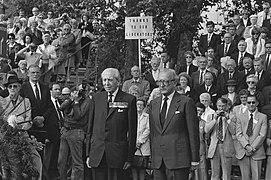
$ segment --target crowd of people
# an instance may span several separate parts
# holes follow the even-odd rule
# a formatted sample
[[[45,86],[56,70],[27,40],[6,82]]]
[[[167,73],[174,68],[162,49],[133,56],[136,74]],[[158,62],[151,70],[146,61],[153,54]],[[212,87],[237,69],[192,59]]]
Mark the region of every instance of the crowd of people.
[[[37,7],[32,8],[33,17],[26,17],[22,9],[18,15],[7,21],[8,33],[8,59],[4,58],[0,60],[1,85],[0,96],[1,118],[14,128],[19,129],[22,136],[36,141],[30,147],[31,163],[37,173],[30,179],[68,179],[121,180],[130,178],[144,180],[147,168],[155,180],[186,180],[190,179],[205,180],[230,180],[233,175],[239,174],[243,180],[260,180],[260,178],[271,179],[271,132],[269,120],[271,119],[271,24],[271,15],[270,4],[266,2],[263,6],[263,11],[249,16],[248,11],[243,9],[242,14],[236,14],[228,20],[223,34],[214,33],[215,25],[211,20],[206,23],[207,34],[201,35],[198,45],[199,54],[190,51],[184,52],[185,64],[176,64],[165,50],[158,56],[154,55],[150,61],[151,69],[143,73],[136,64],[131,69],[132,78],[122,82],[119,70],[114,68],[106,68],[101,75],[103,89],[97,93],[94,86],[85,81],[74,87],[65,87],[62,82],[69,79],[70,67],[77,67],[87,59],[89,54],[89,43],[94,39],[92,23],[84,13],[80,22],[65,13],[60,18],[53,18],[53,12],[48,11],[46,19]],[[2,179],[24,179],[24,173],[11,173],[21,168],[6,165],[6,161],[0,160]],[[4,134],[0,139],[8,134]],[[83,50],[79,51],[84,46]]]

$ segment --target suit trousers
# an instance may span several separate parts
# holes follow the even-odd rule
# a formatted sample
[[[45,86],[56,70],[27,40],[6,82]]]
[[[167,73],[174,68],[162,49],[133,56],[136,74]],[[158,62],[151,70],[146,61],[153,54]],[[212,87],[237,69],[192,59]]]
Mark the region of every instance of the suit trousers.
[[[269,155],[267,155],[267,161],[266,168],[266,172],[265,179],[271,179],[271,156]]]
[[[231,180],[231,171],[232,161],[232,157],[226,157],[224,153],[224,151],[223,144],[217,144],[216,150],[213,158],[210,159],[211,163],[211,169],[212,171],[211,180],[220,180],[220,167],[222,167],[222,174],[223,180]]]
[[[130,170],[124,170],[121,168],[109,168],[107,162],[105,152],[100,163],[98,167],[93,167],[92,170],[93,180],[128,180],[129,178],[128,171]]]
[[[162,163],[159,169],[154,169],[154,180],[188,180],[189,178],[189,176],[190,168],[186,168],[172,169],[168,169],[165,164],[163,160],[162,159]]]
[[[240,161],[239,159],[239,164],[242,176],[242,180],[250,180],[248,179],[255,180],[260,180],[261,173],[262,161],[263,160],[253,160],[252,158],[245,155]],[[250,178],[251,176],[252,174],[252,178]],[[268,179],[267,177],[266,179]]]
[[[81,129],[74,129],[72,130],[65,130],[62,134],[60,140],[60,145],[58,161],[58,167],[60,176],[60,180],[66,180],[67,178],[67,168],[66,166],[69,153],[70,152],[72,159],[72,163],[73,161],[71,180],[83,180],[84,178],[84,172],[83,151],[83,141],[85,137],[85,132]]]

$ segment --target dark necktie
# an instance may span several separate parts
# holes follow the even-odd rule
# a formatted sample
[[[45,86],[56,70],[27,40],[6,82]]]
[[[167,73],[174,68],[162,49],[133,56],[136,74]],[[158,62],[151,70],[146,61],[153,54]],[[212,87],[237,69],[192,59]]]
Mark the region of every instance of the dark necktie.
[[[266,68],[267,70],[270,64],[270,62],[269,58],[270,54],[267,54],[266,62],[267,62],[266,66],[267,64]]]
[[[224,55],[225,57],[227,54],[228,48],[228,44],[225,44]]]
[[[113,94],[110,92],[108,95],[109,98],[107,104],[108,104],[108,108],[107,111],[108,109],[107,113],[109,113],[110,105],[111,102],[112,104],[113,100]]]
[[[222,118],[220,115],[219,119],[218,128],[218,132],[217,137],[219,141],[223,141],[223,125]]]
[[[201,85],[203,82],[203,71],[201,71],[200,75],[200,79],[199,84]]]
[[[251,112],[250,117],[247,130],[246,133],[249,137],[253,134],[253,115]]]
[[[238,67],[242,66],[244,55],[243,57],[243,53],[241,53],[241,54],[238,66],[240,66]]]
[[[55,104],[56,106],[57,112],[59,119],[62,119],[63,117],[58,104],[58,100],[55,100]]]
[[[40,100],[40,95],[39,90],[37,84],[35,84],[34,86],[35,88],[36,98],[39,102]]]
[[[164,63],[164,68],[167,68],[167,63]]]
[[[160,122],[163,129],[163,127],[165,122],[167,109],[167,102],[168,98],[166,95],[164,98],[164,101],[162,109],[160,113]]]
[[[16,100],[11,100],[11,101],[14,107],[16,104]]]

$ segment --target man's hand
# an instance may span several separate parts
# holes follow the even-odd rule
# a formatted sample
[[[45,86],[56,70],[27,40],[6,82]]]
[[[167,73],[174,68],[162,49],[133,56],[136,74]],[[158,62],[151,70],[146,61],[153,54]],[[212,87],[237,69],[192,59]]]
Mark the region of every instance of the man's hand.
[[[252,147],[249,145],[247,145],[245,149],[246,149],[246,154],[247,156],[251,156],[254,152]]]
[[[123,165],[123,170],[127,170],[130,166],[131,168],[131,163],[129,162],[125,162],[124,167]]]
[[[267,138],[266,141],[267,146],[270,147],[271,145],[271,139],[269,138]]]
[[[138,142],[137,144],[136,142],[136,148],[140,149],[139,148],[143,145],[142,144]]]
[[[92,168],[89,164],[89,157],[87,157],[86,164],[88,168]]]
[[[191,169],[190,167],[191,171],[197,170],[195,169],[198,169],[199,165],[199,162],[191,162]]]
[[[71,99],[76,103],[78,103],[82,97],[79,97],[79,91],[73,91],[75,92],[71,93]]]

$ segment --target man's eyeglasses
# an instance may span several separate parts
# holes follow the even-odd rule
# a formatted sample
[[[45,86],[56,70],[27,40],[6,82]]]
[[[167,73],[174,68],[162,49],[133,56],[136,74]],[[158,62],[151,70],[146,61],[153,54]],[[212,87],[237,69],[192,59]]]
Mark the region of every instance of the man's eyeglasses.
[[[259,35],[259,33],[252,33],[252,35]]]
[[[247,101],[247,104],[256,104],[256,101]]]
[[[14,89],[18,88],[18,85],[8,85],[8,89],[10,89],[14,88]]]
[[[155,82],[158,84],[156,85],[162,85],[162,84],[167,86],[168,85],[175,80],[169,80],[167,81],[163,80],[159,80]]]
[[[193,58],[190,56],[186,56],[186,58]]]
[[[247,81],[247,84],[255,84],[255,81]]]
[[[7,39],[16,39],[14,37],[10,37]]]

